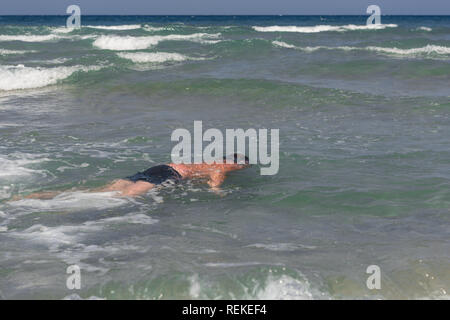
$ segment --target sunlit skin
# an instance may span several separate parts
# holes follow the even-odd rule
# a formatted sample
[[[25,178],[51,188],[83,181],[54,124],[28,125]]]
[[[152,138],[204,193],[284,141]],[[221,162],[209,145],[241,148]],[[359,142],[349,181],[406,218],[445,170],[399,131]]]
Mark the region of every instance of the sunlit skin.
[[[182,177],[182,179],[193,179],[206,180],[206,182],[214,191],[218,191],[220,186],[224,181],[228,172],[239,170],[246,168],[249,165],[232,163],[230,164],[224,163],[220,164],[216,163],[208,164],[204,163],[200,164],[177,164],[171,163],[167,165],[178,171]],[[133,182],[128,180],[118,179],[108,186],[97,191],[115,191],[120,192],[120,195],[124,196],[133,197],[138,196],[147,192],[155,187],[155,185],[148,182],[142,181]]]
[[[228,172],[230,172],[243,169],[248,167],[248,164],[222,163],[215,163],[209,164],[205,163],[199,164],[178,164],[170,163],[168,165],[177,171],[182,177],[182,179],[188,179],[205,180],[212,190],[216,192],[220,191],[219,187],[224,181]],[[135,197],[146,193],[155,187],[154,184],[144,181],[131,182],[130,180],[120,179],[114,181],[110,184],[108,186],[92,190],[92,192],[118,192],[119,196],[130,197]],[[35,193],[27,196],[24,198],[33,199],[51,199],[61,192],[47,192]]]

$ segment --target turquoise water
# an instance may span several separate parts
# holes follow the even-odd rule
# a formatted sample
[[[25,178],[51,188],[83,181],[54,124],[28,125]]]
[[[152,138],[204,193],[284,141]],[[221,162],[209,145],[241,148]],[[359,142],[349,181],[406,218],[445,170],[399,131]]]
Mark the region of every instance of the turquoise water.
[[[450,287],[449,235],[450,181],[450,17],[383,16],[380,28],[365,28],[366,16],[264,16],[210,17],[82,16],[82,29],[66,30],[64,17],[26,17],[0,16],[0,298],[33,298],[182,299],[308,299],[377,298],[386,299],[447,298]],[[221,198],[200,183],[188,183],[133,199],[114,198],[111,194],[88,193],[84,191],[156,164],[170,162],[171,132],[178,127],[193,130],[193,120],[202,120],[204,128],[271,128],[280,130],[280,172],[274,176],[261,176],[257,167],[231,174],[223,186],[226,195]],[[53,200],[7,201],[13,196],[56,189],[66,192]],[[74,263],[81,267],[82,289],[68,290],[66,268]],[[381,290],[368,290],[366,269],[371,264],[381,268]]]

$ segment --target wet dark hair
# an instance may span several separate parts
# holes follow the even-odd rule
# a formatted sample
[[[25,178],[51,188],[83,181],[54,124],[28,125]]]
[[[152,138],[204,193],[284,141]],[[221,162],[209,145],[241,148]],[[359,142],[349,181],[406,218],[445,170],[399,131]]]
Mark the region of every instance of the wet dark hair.
[[[234,164],[238,164],[238,159],[240,158],[238,153],[234,153],[234,158],[233,162]],[[244,156],[245,160],[245,164],[249,164],[249,158],[246,156]],[[224,163],[226,163],[226,160],[230,157],[228,156],[224,156],[223,159]]]

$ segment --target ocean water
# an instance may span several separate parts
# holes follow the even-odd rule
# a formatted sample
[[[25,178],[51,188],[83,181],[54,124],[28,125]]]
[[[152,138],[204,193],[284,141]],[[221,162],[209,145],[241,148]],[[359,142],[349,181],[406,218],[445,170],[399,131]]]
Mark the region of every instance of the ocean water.
[[[75,298],[130,299],[439,299],[450,295],[450,16],[382,16],[382,26],[365,27],[367,16],[166,16],[82,16],[82,29],[66,30],[64,16],[0,16],[0,298],[51,299]],[[280,170],[276,176],[260,176],[258,166],[231,174],[223,185],[224,197],[211,193],[204,184],[191,183],[150,193],[137,199],[118,198],[110,193],[89,193],[85,191],[160,163],[170,162],[171,132],[177,128],[193,129],[193,120],[202,120],[204,128],[271,128],[280,130]],[[57,189],[65,192],[51,200],[9,200],[12,196]],[[81,268],[81,290],[68,290],[66,267],[75,264]],[[381,289],[369,290],[366,285],[368,265],[381,267]]]

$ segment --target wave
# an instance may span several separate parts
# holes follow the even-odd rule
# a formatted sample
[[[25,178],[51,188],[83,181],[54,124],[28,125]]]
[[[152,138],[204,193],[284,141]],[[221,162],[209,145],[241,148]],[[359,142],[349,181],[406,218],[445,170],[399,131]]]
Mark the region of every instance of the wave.
[[[429,54],[433,54],[446,55],[450,54],[450,47],[441,46],[433,45],[427,45],[427,46],[419,48],[404,49],[384,47],[380,47],[370,46],[365,48],[368,50],[376,51],[380,52],[401,55],[406,55]]]
[[[146,25],[142,28],[145,30],[151,32],[164,31],[166,31],[175,30],[171,27],[155,27],[147,25]]]
[[[23,65],[11,66],[5,65],[7,66],[0,66],[0,90],[7,91],[14,90],[38,88],[50,85],[55,84],[59,81],[69,77],[74,73],[80,71],[86,72],[100,69],[102,67],[96,66],[78,66],[46,68],[38,67],[26,67]]]
[[[44,162],[50,160],[48,158],[38,157],[34,155],[18,153],[11,156],[16,159],[11,159],[11,157],[6,158],[0,155],[0,177],[3,179],[23,176],[28,175],[38,174],[42,174],[44,172],[41,170],[31,169],[26,167],[27,165]]]
[[[89,25],[83,26],[80,28],[86,28],[104,30],[111,30],[115,31],[130,30],[140,29],[142,25],[135,24],[133,25],[123,25],[111,26],[99,25],[97,26],[93,25]],[[73,28],[69,28],[64,26],[62,27],[57,27],[55,28],[53,27],[49,29],[54,33],[64,33],[62,34],[73,32],[71,31],[78,30],[78,29]]]
[[[77,29],[72,28],[62,27],[57,27],[55,28],[50,28],[51,32],[54,33],[69,33]]]
[[[176,53],[158,52],[151,53],[143,52],[130,53],[122,52],[117,54],[119,57],[130,60],[136,63],[161,63],[169,61],[184,61],[193,58],[180,54]]]
[[[257,291],[256,297],[251,297],[260,300],[310,300],[315,299],[315,296],[308,281],[306,279],[302,281],[291,277],[286,275],[282,275],[278,277],[274,276],[269,277],[265,287],[258,292]]]
[[[244,291],[243,296],[236,296],[231,292],[225,293],[226,298],[239,299],[262,300],[301,300],[324,299],[329,299],[328,295],[312,287],[307,278],[300,273],[295,278],[289,275],[283,274],[278,275],[272,273],[277,273],[277,269],[270,270],[270,274],[264,279],[254,279],[250,282],[245,281],[239,281],[239,285]],[[190,297],[194,299],[211,299],[224,298],[222,292],[218,292],[211,295],[211,291],[206,289],[211,287],[211,283],[201,279],[195,274],[188,278],[190,283],[189,292]],[[236,266],[247,266],[252,264],[236,264]]]
[[[0,35],[0,41],[12,41],[33,42],[42,42],[55,40],[60,38],[62,37],[54,34],[50,34],[48,35]]]
[[[298,48],[297,46],[289,44],[285,42],[279,41],[273,41],[272,44],[278,47],[291,48],[293,49]]]
[[[16,55],[36,52],[37,51],[31,50],[14,50],[0,49],[0,55]]]
[[[418,30],[430,32],[432,31],[432,28],[427,27],[423,26],[420,27],[416,29]]]
[[[107,192],[89,193],[80,191],[76,192],[63,193],[54,197],[55,198],[49,200],[33,199],[26,199],[10,202],[9,205],[13,207],[19,207],[23,209],[44,210],[51,211],[93,209],[106,209],[121,206],[129,203],[129,199],[115,197],[116,193],[114,192]]]
[[[142,25],[136,24],[132,25],[124,25],[110,26],[106,26],[102,25],[96,26],[92,25],[82,26],[82,28],[89,28],[107,30],[131,30],[140,29]]]
[[[300,47],[293,45],[280,41],[273,41],[272,44],[279,47],[294,49],[300,50],[308,52],[312,52],[320,50],[336,50],[351,51],[358,50],[373,51],[381,53],[393,55],[408,56],[415,56],[436,54],[437,55],[450,55],[450,47],[441,46],[435,45],[429,45],[422,47],[418,48],[402,49],[394,47],[380,47],[376,46],[356,47],[346,46],[332,47],[324,46],[304,47]]]
[[[328,25],[306,26],[269,26],[265,27],[255,26],[251,27],[256,31],[261,32],[287,32],[310,33],[314,33],[334,31],[339,32],[351,31],[360,30],[379,30],[387,28],[393,28],[399,26],[395,24],[382,24],[360,25],[351,25],[336,26]]]
[[[27,42],[42,42],[57,41],[62,39],[83,40],[88,39],[92,39],[97,37],[97,35],[67,35],[51,34],[46,35],[0,35],[0,42],[16,41]]]
[[[146,49],[157,44],[162,41],[186,41],[203,42],[207,43],[207,39],[216,38],[221,34],[194,33],[196,34],[184,35],[179,35],[175,34],[163,36],[147,36],[143,37],[123,36],[101,36],[94,41],[93,45],[98,48],[106,50],[126,51],[127,50],[139,50]]]

